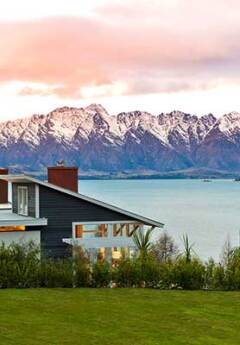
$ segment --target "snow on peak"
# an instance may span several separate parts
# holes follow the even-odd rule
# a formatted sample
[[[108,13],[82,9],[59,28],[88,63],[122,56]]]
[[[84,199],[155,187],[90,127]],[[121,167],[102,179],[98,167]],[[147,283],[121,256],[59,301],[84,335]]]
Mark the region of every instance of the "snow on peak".
[[[90,106],[85,107],[85,111],[92,114],[98,113],[107,115],[108,117],[109,115],[105,108],[100,104],[93,103],[93,104],[88,105]]]
[[[240,130],[240,113],[236,112],[230,112],[232,113],[225,114],[223,117],[219,119],[218,123],[220,131],[225,132],[223,133],[228,134],[230,135],[239,130]]]
[[[179,149],[189,150],[202,142],[211,129],[218,126],[221,131],[230,135],[240,130],[240,114],[236,112],[228,113],[218,120],[211,114],[199,117],[176,110],[169,113],[162,113],[157,116],[151,114],[147,112],[137,110],[129,112],[123,112],[116,115],[109,115],[105,108],[99,104],[92,104],[84,108],[64,107],[58,108],[46,115],[36,114],[29,118],[22,119],[0,123],[0,146],[6,147],[21,140],[31,147],[35,147],[50,140],[54,140],[58,143],[73,147],[77,147],[78,143],[83,141],[87,142],[96,135],[101,140],[112,145],[118,145],[123,143],[128,134],[136,138],[148,133],[166,145],[177,150]]]

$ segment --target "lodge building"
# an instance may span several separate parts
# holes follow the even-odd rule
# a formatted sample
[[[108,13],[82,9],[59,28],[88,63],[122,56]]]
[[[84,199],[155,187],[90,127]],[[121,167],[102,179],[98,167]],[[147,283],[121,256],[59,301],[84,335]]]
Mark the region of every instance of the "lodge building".
[[[9,175],[7,169],[0,169],[0,241],[7,245],[13,242],[19,242],[32,240],[41,247],[41,254],[55,258],[65,257],[71,255],[73,246],[80,246],[88,250],[95,258],[99,253],[112,259],[120,257],[121,247],[129,250],[135,246],[131,235],[137,230],[144,231],[145,227],[163,228],[163,224],[159,222],[92,198],[78,193],[78,167],[57,166],[48,168],[48,182],[26,175]]]

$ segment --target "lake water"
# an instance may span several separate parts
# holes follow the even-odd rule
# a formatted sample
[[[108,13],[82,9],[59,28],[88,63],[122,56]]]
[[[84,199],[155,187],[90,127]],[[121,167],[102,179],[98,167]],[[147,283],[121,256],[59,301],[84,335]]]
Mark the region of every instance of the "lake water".
[[[86,195],[96,198],[164,223],[164,227],[168,233],[172,235],[181,249],[181,239],[183,235],[187,233],[191,242],[195,243],[194,248],[196,252],[202,259],[206,259],[211,256],[216,259],[218,259],[225,241],[229,235],[232,245],[239,245],[240,221],[240,183],[229,180],[214,180],[208,183],[200,180],[81,180],[79,183],[79,192]],[[157,229],[154,236],[157,236]]]

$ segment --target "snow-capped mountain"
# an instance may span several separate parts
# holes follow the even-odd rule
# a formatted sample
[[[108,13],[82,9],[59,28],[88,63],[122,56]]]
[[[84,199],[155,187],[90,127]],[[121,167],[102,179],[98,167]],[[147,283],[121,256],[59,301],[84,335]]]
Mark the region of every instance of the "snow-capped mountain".
[[[28,118],[0,123],[0,165],[18,167],[27,170],[40,170],[62,158],[68,164],[76,164],[84,171],[114,172],[119,171],[155,171],[160,172],[191,168],[202,168],[219,169],[240,171],[240,113],[233,112],[225,115],[218,120],[211,114],[199,117],[178,111],[165,114],[153,115],[147,112],[136,111],[132,112],[123,112],[116,115],[110,115],[101,105],[93,104],[85,108],[73,108],[65,107],[56,109],[46,115],[34,115]]]

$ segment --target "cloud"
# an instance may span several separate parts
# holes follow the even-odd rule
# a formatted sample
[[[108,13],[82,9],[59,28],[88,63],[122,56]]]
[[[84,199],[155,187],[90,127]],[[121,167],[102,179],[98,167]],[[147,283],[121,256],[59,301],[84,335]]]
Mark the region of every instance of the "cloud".
[[[149,3],[145,1],[116,2],[97,9],[94,16],[86,17],[53,17],[30,21],[0,23],[0,83],[16,81],[24,82],[26,86],[18,92],[22,95],[56,95],[61,98],[74,98],[98,95],[151,93],[156,92],[174,92],[191,89],[206,89],[222,82],[239,81],[240,33],[240,23],[239,19],[240,3],[234,0],[214,0],[208,1],[160,0]],[[28,83],[44,84],[43,88],[28,86]]]
[[[53,95],[57,96],[61,98],[83,98],[98,97],[113,96],[117,96],[125,94],[129,94],[128,86],[123,83],[115,82],[111,84],[105,84],[93,86],[83,86],[79,88],[77,87],[65,86],[53,87],[49,87],[46,85],[40,86],[42,87],[36,86],[33,82],[31,86],[22,87],[18,93],[19,96],[49,96]]]

